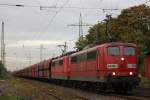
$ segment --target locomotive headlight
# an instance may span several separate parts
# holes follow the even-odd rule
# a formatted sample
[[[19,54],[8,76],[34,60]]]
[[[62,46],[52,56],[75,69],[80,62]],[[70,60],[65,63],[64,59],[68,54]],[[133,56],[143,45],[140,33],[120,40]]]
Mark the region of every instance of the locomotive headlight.
[[[133,75],[133,72],[130,72],[129,75]]]
[[[126,59],[122,57],[121,60],[122,61],[124,61]]]
[[[137,65],[135,64],[127,64],[127,67],[130,68],[136,68]]]
[[[118,68],[118,64],[107,64],[107,68]]]
[[[112,72],[112,75],[115,76],[117,74],[114,72]]]

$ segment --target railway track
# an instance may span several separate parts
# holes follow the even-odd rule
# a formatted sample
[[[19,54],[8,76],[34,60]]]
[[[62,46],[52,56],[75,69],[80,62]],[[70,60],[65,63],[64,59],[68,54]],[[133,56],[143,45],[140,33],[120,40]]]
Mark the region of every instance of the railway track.
[[[60,95],[53,93],[55,92],[49,91],[48,95],[49,95],[56,99],[57,100],[67,100],[65,98],[60,96]],[[76,98],[79,98],[76,100],[91,100],[85,97],[80,96],[76,96]]]
[[[48,94],[58,100],[66,100],[64,98],[57,95],[53,93],[50,93]],[[78,100],[90,100],[90,99],[83,97],[77,96]]]
[[[145,88],[139,87],[141,88],[138,87],[137,89],[130,93],[124,94],[111,93],[107,93],[103,95],[110,96],[111,98],[111,96],[115,97],[122,98],[129,100],[150,100],[150,88]]]
[[[115,100],[118,98],[120,99],[118,100],[122,99],[120,100],[125,100],[123,99],[128,100],[150,100],[150,88],[145,88],[139,87],[130,93],[124,93],[126,94],[121,93],[109,92],[105,92],[93,91],[89,91],[87,92],[98,94],[98,95],[107,97],[112,98],[117,98]],[[85,91],[87,91],[86,89]],[[92,100],[91,98],[90,100]]]
[[[57,100],[67,100],[65,99],[64,98],[53,93],[49,93],[49,95],[53,97]],[[91,99],[85,98],[87,97],[75,96],[79,99],[76,100],[89,100]]]
[[[129,96],[125,97],[126,99],[131,100],[150,100],[148,98],[140,97],[132,96]]]
[[[118,94],[113,92],[111,93],[112,92],[108,93],[98,93],[94,91],[89,91],[83,90],[83,92],[88,92],[94,94],[92,93],[97,94],[99,95],[97,99],[92,99],[87,97],[86,99],[83,95],[82,97],[80,96],[78,97],[82,100],[108,100],[106,99],[101,99],[101,96],[103,98],[108,97],[106,98],[111,98],[109,99],[113,98],[117,98],[116,99],[112,99],[112,100],[150,100],[150,95],[144,95],[145,94],[141,95],[140,95],[132,93],[122,94]],[[149,93],[150,94],[150,91],[147,87],[146,90],[149,90],[147,94]],[[64,99],[60,99],[58,100],[62,100]],[[77,90],[78,92],[78,89]]]
[[[84,88],[84,89],[72,87],[60,85],[55,85],[55,83],[50,84],[49,82],[40,81],[36,81],[34,80],[33,84],[39,84],[39,82],[42,86],[53,87],[55,88],[45,90],[43,91],[47,91],[42,93],[45,93],[51,97],[55,99],[53,100],[71,100],[69,99],[65,99],[67,98],[66,95],[72,94],[73,97],[74,95],[75,100],[110,100],[108,99],[115,100],[150,100],[150,88],[147,88],[139,87],[136,89],[131,93],[124,94],[112,92],[101,92],[97,90],[96,92],[96,90],[94,91],[95,90],[92,91]],[[28,80],[32,83],[33,80]],[[61,91],[61,93],[58,92]],[[63,91],[63,95],[62,93]]]
[[[150,100],[147,98],[141,97],[131,96],[117,95],[113,95],[109,97],[112,98],[110,97],[114,98],[112,97],[119,98],[130,100]],[[65,100],[65,99],[52,93],[50,93],[48,94],[58,100]],[[81,100],[92,100],[84,97],[77,97]],[[96,98],[99,99],[101,98]]]
[[[56,95],[57,94],[52,93],[48,93],[48,94],[58,100],[65,100],[61,97]]]
[[[115,94],[117,95],[111,95],[113,96],[125,99],[130,100],[149,100],[150,98],[148,98],[137,96],[132,95],[128,96],[124,95],[119,95]]]

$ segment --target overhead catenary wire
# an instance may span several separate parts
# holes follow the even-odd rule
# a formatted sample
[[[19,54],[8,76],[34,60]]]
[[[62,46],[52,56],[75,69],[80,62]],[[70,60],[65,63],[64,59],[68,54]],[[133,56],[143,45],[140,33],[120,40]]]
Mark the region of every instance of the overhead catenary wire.
[[[69,1],[70,0],[66,0],[65,4],[64,2],[63,4],[56,12],[51,18],[49,22],[43,30],[47,30],[54,20],[57,15],[63,8]],[[57,6],[58,5],[58,1],[60,0],[57,0],[56,4],[54,5]],[[40,57],[40,60],[42,60],[42,57]],[[40,5],[40,7],[41,7],[41,6]]]
[[[75,6],[69,7],[66,6],[65,8],[64,5],[65,5],[71,0],[67,0],[62,6],[57,6],[58,3],[55,4],[57,5],[48,6],[44,6],[34,5],[30,5],[16,4],[0,4],[0,6],[7,6],[20,7],[36,7],[41,9],[44,8],[50,8],[48,9],[53,8],[60,9],[58,11],[63,8],[64,9],[87,9],[91,10],[100,9],[101,10],[108,9],[110,8],[106,8],[92,7],[79,7]],[[122,10],[122,8],[114,8],[114,10]]]
[[[46,24],[47,27],[43,30],[47,30],[47,29],[52,23],[55,18],[60,11],[61,13],[61,11],[64,7],[70,0],[66,0],[66,1],[58,10],[57,12],[56,10],[56,12],[52,17],[49,22],[47,26]]]
[[[58,10],[55,14],[50,21],[50,25],[51,24],[53,20],[57,15],[64,7],[70,0],[67,0]]]
[[[84,9],[89,10],[87,9],[92,10],[97,10],[95,9],[100,10],[108,9],[110,8],[106,8],[92,7],[81,7],[73,6],[71,7],[62,7],[65,9]],[[43,8],[62,8],[58,6],[53,7],[51,6],[50,6],[40,6]],[[122,10],[122,8],[113,8],[116,10]]]
[[[58,5],[59,1],[60,0],[56,0],[55,5],[56,7]]]
[[[150,0],[145,0],[145,3],[149,3],[150,1]]]
[[[47,31],[50,26],[54,20],[57,15],[63,8],[69,1],[70,0],[68,0],[60,7],[62,8],[58,9],[59,10],[55,12],[53,16],[52,16],[48,22],[47,26],[46,24],[45,26],[42,30],[42,32],[37,32],[39,33],[43,33],[44,30],[44,32]],[[58,2],[56,2],[55,6],[59,5],[58,4]],[[58,0],[58,1],[59,1],[60,0]]]

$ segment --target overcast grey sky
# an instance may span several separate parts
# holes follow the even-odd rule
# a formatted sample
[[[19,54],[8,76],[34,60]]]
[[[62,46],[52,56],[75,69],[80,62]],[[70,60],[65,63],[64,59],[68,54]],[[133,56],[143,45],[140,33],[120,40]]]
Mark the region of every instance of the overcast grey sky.
[[[102,21],[105,17],[106,14],[108,14],[112,13],[112,16],[116,17],[121,12],[119,11],[109,11],[103,12],[103,10],[102,9],[113,9],[117,8],[118,9],[122,9],[137,5],[144,3],[145,3],[146,0],[0,0],[0,18],[0,22],[4,21],[5,23],[5,32],[6,54],[6,59],[7,69],[12,70],[10,71],[15,70],[23,68],[29,65],[29,58],[31,54],[31,62],[32,64],[37,62],[40,60],[39,51],[40,45],[43,44],[46,49],[43,50],[43,59],[46,58],[44,59],[54,56],[59,55],[61,52],[57,45],[62,44],[66,41],[68,46],[68,50],[73,50],[74,44],[78,37],[78,27],[69,27],[66,25],[70,24],[74,24],[78,23],[78,21],[80,13],[82,13],[83,21],[85,23],[91,24],[95,24],[99,21]],[[47,8],[40,10],[40,6],[47,6],[52,7],[56,6],[58,7],[62,7],[62,9],[58,8]],[[5,4],[14,5],[18,4],[25,5],[24,7],[17,7],[13,6],[1,5],[1,4]],[[101,8],[101,9],[87,9],[67,8],[65,7],[69,7],[92,8]],[[84,35],[87,34],[88,27],[84,27],[83,29],[84,31]]]

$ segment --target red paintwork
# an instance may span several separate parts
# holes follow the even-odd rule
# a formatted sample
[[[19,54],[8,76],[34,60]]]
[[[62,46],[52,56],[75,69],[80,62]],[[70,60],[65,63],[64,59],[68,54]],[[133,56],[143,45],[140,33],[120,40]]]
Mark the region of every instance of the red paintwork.
[[[63,79],[67,77],[69,73],[68,64],[68,56],[64,56],[64,57],[57,58],[52,61],[55,62],[53,61],[63,60],[63,65],[59,65],[54,67],[52,66],[51,65],[51,70],[52,76],[50,77],[54,78]]]
[[[138,52],[138,48],[134,45],[125,45],[126,46],[131,46],[135,48],[136,50],[136,55],[134,56],[124,56],[123,52],[124,52],[124,44],[119,44],[118,47],[120,48],[121,54],[122,55],[115,57],[117,56],[108,56],[106,51],[108,50],[105,50],[105,55],[106,53],[105,58],[106,63],[105,66],[104,64],[105,68],[106,68],[106,65],[107,64],[111,63],[118,64],[119,66],[119,68],[115,69],[106,69],[107,71],[107,75],[109,72],[116,72],[116,76],[129,76],[129,73],[132,72],[133,72],[133,75],[137,75],[138,74],[138,66],[137,67],[137,68],[127,68],[127,64],[136,64],[138,65],[138,55],[139,56]],[[126,59],[122,61],[121,58],[122,58]]]
[[[147,54],[146,59],[146,64],[145,73],[147,78],[150,78],[150,54]]]
[[[87,52],[87,50],[83,50],[85,51],[78,52],[71,55],[70,54],[69,60],[69,64],[70,72],[69,77],[73,77],[77,78],[84,77],[96,77],[97,73],[97,61],[95,60],[84,61],[79,63],[71,64],[71,57],[77,55]],[[88,49],[88,51],[92,51],[96,49],[91,48],[93,49]]]
[[[91,48],[74,53],[67,56],[64,56],[51,59],[43,61],[39,63],[24,69],[20,71],[20,74],[18,72],[18,75],[24,76],[41,78],[66,79],[81,80],[81,79],[88,81],[93,81],[89,79],[94,79],[94,81],[100,81],[100,78],[107,80],[107,76],[112,75],[113,71],[114,72],[117,74],[114,76],[131,76],[131,75],[128,74],[131,72],[134,74],[132,76],[138,76],[138,60],[139,52],[137,47],[135,44],[125,43],[107,43],[105,44],[99,45],[92,48]],[[91,51],[95,51],[97,52],[96,57],[96,59],[92,60],[86,60],[82,62],[78,63],[71,63],[71,57],[77,55],[90,52]],[[111,46],[115,46],[119,47],[120,51],[120,55],[118,56],[109,56],[107,52],[107,48]],[[125,46],[129,46],[134,47],[136,51],[136,55],[134,56],[124,56],[124,48]],[[59,65],[54,67],[52,66],[52,62],[62,59],[63,61],[63,65]],[[108,69],[107,64],[118,64],[119,67],[117,68],[109,68]],[[127,64],[136,64],[137,66],[136,68],[127,68]],[[124,58],[123,62],[122,60],[121,62],[121,58]],[[50,69],[48,69],[49,65],[51,65]],[[30,71],[30,68],[32,68],[32,71]],[[21,72],[24,72],[23,75]]]
[[[88,78],[88,77],[92,78],[101,77],[105,77],[113,73],[111,72],[116,72],[116,75],[114,76],[130,76],[129,73],[132,72],[133,72],[133,75],[137,75],[138,73],[138,68],[127,68],[127,64],[137,64],[138,62],[138,50],[136,46],[132,44],[114,43],[116,44],[104,44],[96,47],[81,51],[73,54],[69,57],[81,54],[95,50],[97,51],[97,56],[96,60],[91,60],[78,63],[74,64],[71,64],[69,61],[70,72],[69,77],[84,78]],[[114,45],[112,46],[118,46],[120,48],[121,54],[120,56],[108,56],[107,53],[107,47]],[[124,46],[130,46],[135,47],[136,51],[136,56],[124,56],[123,54],[123,50]],[[119,66],[119,68],[107,68],[107,64],[118,64]],[[121,61],[122,56],[125,60],[123,61]],[[70,59],[69,60],[70,62]]]

